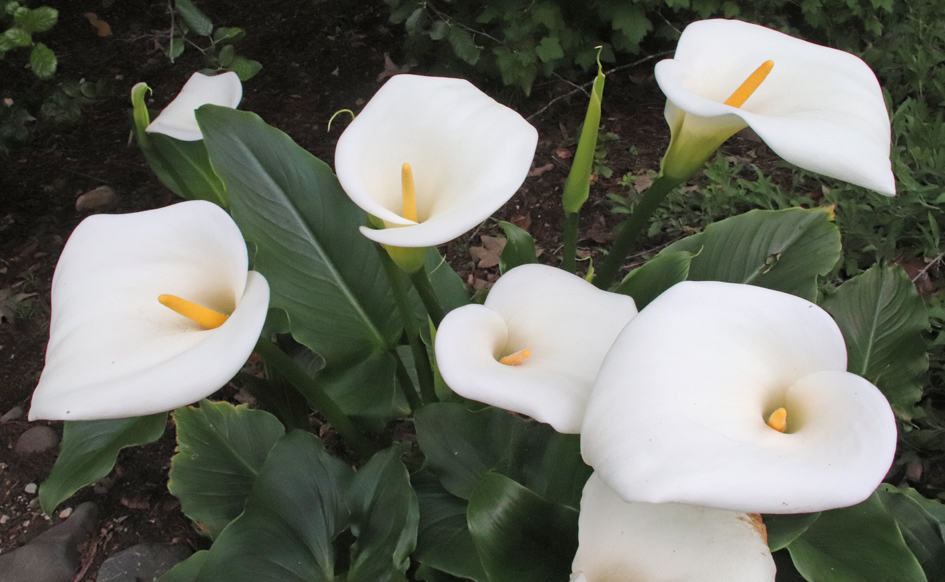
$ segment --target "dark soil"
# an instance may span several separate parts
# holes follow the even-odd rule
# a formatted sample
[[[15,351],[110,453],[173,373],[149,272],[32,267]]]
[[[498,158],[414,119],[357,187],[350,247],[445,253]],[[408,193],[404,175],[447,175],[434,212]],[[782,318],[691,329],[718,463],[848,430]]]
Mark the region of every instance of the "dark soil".
[[[27,294],[15,307],[15,320],[0,319],[0,415],[18,405],[28,410],[29,397],[41,371],[48,330],[50,280],[59,254],[73,227],[89,213],[75,211],[76,197],[105,184],[117,191],[118,201],[107,212],[128,212],[160,207],[177,201],[154,177],[130,139],[129,91],[134,82],[145,81],[154,91],[150,106],[157,111],[173,97],[190,74],[204,65],[198,52],[190,48],[172,64],[162,52],[171,25],[166,2],[121,0],[106,8],[101,0],[45,1],[61,11],[58,26],[43,39],[60,56],[56,81],[107,80],[113,93],[86,107],[80,122],[70,126],[38,128],[31,143],[15,147],[8,158],[0,160],[0,289]],[[328,134],[326,124],[334,112],[347,107],[357,111],[402,61],[400,27],[387,24],[387,8],[380,2],[301,1],[253,2],[202,0],[198,3],[217,25],[242,26],[248,34],[238,47],[240,53],[263,62],[264,69],[245,85],[241,109],[253,111],[329,163],[342,122]],[[103,559],[119,550],[144,541],[179,542],[201,549],[207,543],[180,512],[178,502],[166,491],[167,469],[175,445],[172,426],[158,443],[122,452],[113,474],[94,487],[84,488],[55,512],[91,499],[100,509],[98,532],[84,550],[82,580],[92,580]],[[546,262],[553,263],[559,250],[561,188],[569,167],[577,129],[583,118],[586,96],[564,81],[540,83],[527,99],[507,89],[473,78],[482,89],[529,117],[542,136],[532,173],[520,193],[496,214],[531,231]],[[650,77],[654,60],[626,67],[608,77],[602,129],[620,136],[608,146],[608,163],[614,175],[595,184],[582,220],[582,248],[588,252],[606,239],[607,227],[616,222],[603,198],[608,191],[625,192],[615,183],[627,172],[641,174],[655,169],[669,136],[662,118],[663,99]],[[55,452],[17,457],[12,445],[29,424],[21,419],[0,426],[0,553],[20,546],[61,517],[44,518],[34,494],[25,493],[26,484],[42,482],[55,459]],[[491,220],[445,249],[451,262],[472,287],[484,288],[498,277],[497,267],[482,267],[469,249],[484,245],[482,235],[498,235],[499,229]],[[1,97],[43,90],[18,59],[0,60]],[[92,11],[110,24],[113,36],[99,37],[83,14]],[[409,72],[435,74],[443,71],[420,64]],[[61,433],[61,423],[49,423]]]

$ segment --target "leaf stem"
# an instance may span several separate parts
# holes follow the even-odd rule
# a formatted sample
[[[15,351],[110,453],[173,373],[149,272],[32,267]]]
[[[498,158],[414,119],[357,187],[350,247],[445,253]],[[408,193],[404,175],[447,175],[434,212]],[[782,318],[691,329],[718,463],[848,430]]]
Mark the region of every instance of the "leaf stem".
[[[425,267],[421,268],[410,274],[410,278],[435,326],[438,327],[445,314],[431,283]]]
[[[277,373],[282,376],[305,397],[309,404],[320,411],[330,425],[334,427],[352,449],[364,458],[369,457],[374,451],[370,443],[325,391],[319,382],[311,376],[294,360],[266,338],[261,338],[257,343],[255,349]]]
[[[576,268],[576,257],[577,235],[579,220],[579,212],[573,213],[565,213],[564,236],[564,245],[562,253],[562,269],[570,273],[574,273]]]
[[[612,247],[594,278],[594,284],[601,289],[606,289],[611,286],[619,270],[629,253],[633,244],[647,224],[651,216],[671,191],[683,181],[678,179],[660,175],[656,180],[644,193],[633,209],[629,219],[622,224],[619,229]]]

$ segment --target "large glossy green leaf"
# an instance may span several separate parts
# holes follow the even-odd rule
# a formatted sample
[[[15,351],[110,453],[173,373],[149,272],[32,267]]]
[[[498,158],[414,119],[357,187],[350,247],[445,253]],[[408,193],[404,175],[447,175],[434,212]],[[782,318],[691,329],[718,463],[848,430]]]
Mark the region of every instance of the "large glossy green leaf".
[[[208,200],[226,208],[226,199],[224,185],[212,169],[207,151],[203,141],[181,141],[162,134],[148,133],[144,130],[150,124],[150,116],[144,100],[150,89],[145,83],[138,83],[133,88],[131,93],[134,121],[134,131],[137,143],[152,171],[165,186],[183,199],[199,199]]]
[[[227,526],[214,543],[197,578],[202,582],[334,582],[336,561],[332,541],[347,525],[348,512],[344,497],[353,476],[353,470],[342,462],[328,455],[320,441],[308,432],[292,431],[280,439],[270,452],[247,500],[244,512]]]
[[[214,169],[226,185],[233,217],[248,242],[255,247],[254,268],[266,276],[271,288],[271,306],[287,312],[292,333],[296,340],[323,356],[330,367],[342,367],[386,346],[399,337],[401,328],[395,304],[374,244],[357,231],[364,221],[364,213],[347,198],[329,167],[293,142],[289,136],[267,124],[255,114],[205,104],[196,113]]]
[[[396,361],[390,352],[379,352],[368,356],[365,360],[356,363],[345,369],[321,374],[319,380],[327,393],[348,417],[355,417],[371,430],[380,431],[390,420],[408,415],[410,408],[395,378]]]
[[[272,415],[263,411],[250,409],[247,405],[235,406],[225,402],[211,402],[204,399],[198,407],[186,407],[177,409],[174,414],[177,431],[178,450],[171,461],[168,490],[181,501],[181,509],[189,518],[202,526],[211,538],[217,537],[224,527],[241,513],[257,476],[271,448],[284,433],[284,426]]]
[[[578,511],[553,503],[508,477],[490,472],[485,475],[472,493],[467,510],[467,518],[471,534],[490,582],[566,582],[569,578],[570,568],[578,543]]]
[[[209,550],[200,550],[193,554],[183,561],[175,565],[159,578],[157,582],[195,582],[209,554]]]
[[[525,419],[502,410],[489,407],[473,413],[460,403],[438,403],[425,406],[415,414],[415,424],[419,445],[426,458],[428,467],[439,477],[444,487],[453,495],[467,500],[487,471],[494,471],[513,478],[548,499],[575,508],[579,506],[583,486],[591,472],[581,459],[578,435],[565,435],[555,432],[550,426]]]
[[[945,505],[940,501],[925,498],[912,488],[897,488],[888,484],[882,484],[878,491],[881,500],[899,525],[907,544],[919,561],[929,581],[945,580]]]
[[[405,573],[410,564],[410,555],[416,547],[419,516],[418,498],[411,486],[408,473],[400,459],[401,447],[394,446],[373,456],[356,474],[347,495],[352,533],[357,539],[351,547],[350,563],[345,582],[390,582],[406,580]]]
[[[852,507],[823,512],[817,520],[798,538],[787,547],[799,572],[810,582],[926,582],[926,577],[918,561],[907,545],[895,521],[883,504],[878,495],[874,493],[867,501]]]
[[[786,547],[808,529],[820,516],[820,512],[804,514],[784,514],[764,515],[763,520],[766,528],[768,545],[772,552]]]
[[[425,266],[432,285],[441,304],[446,312],[469,303],[469,293],[464,282],[442,255],[434,248],[429,248]],[[412,295],[416,297],[416,302],[420,310],[419,313],[426,313],[415,290],[411,288]]]
[[[660,255],[689,250],[694,256],[690,265],[688,280],[712,280],[752,284],[793,294],[811,300],[817,298],[817,277],[829,273],[840,257],[841,250],[840,235],[829,210],[792,208],[783,210],[755,210],[708,225],[704,232],[678,241],[662,251]]]
[[[922,397],[923,379],[928,366],[925,341],[922,335],[929,325],[928,312],[909,277],[901,267],[875,267],[847,281],[832,295],[824,300],[823,307],[836,319],[846,341],[849,356],[848,370],[869,379],[881,389],[901,418],[912,418],[915,403]]]
[[[665,290],[688,277],[691,263],[694,256],[690,251],[681,250],[661,253],[644,264],[630,272],[613,291],[631,296],[634,300],[638,310],[643,308]]]
[[[136,446],[154,442],[162,436],[166,427],[167,413],[159,413],[154,415],[110,420],[65,422],[61,450],[49,476],[39,487],[40,504],[45,513],[49,514],[64,500],[81,488],[92,483],[105,476],[112,470],[120,450],[129,446]]]
[[[419,499],[420,515],[417,550],[415,556],[418,561],[429,568],[445,572],[451,575],[480,582],[488,582],[480,561],[467,524],[466,515],[467,502],[451,494],[443,488],[436,476],[425,469],[413,474],[412,483]]]

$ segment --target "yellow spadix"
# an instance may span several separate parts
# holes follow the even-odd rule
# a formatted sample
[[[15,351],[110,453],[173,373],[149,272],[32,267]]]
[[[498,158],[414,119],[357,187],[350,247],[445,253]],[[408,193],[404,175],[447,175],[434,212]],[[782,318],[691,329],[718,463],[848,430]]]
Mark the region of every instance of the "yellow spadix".
[[[228,315],[223,314],[214,310],[171,294],[163,294],[158,297],[158,301],[163,305],[183,316],[199,324],[207,329],[213,329],[219,327],[228,319]]]

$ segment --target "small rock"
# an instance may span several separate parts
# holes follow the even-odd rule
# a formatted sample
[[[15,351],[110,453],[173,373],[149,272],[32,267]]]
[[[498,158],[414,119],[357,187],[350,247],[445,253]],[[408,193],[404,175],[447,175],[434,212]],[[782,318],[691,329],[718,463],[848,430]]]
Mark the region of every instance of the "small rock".
[[[97,518],[97,508],[92,502],[86,502],[76,507],[69,519],[47,530],[25,545],[6,553],[0,555],[0,582],[71,582],[80,564],[79,544],[85,541],[94,529]]]
[[[59,438],[55,430],[50,427],[43,425],[39,425],[30,428],[21,434],[14,446],[14,451],[18,454],[23,455],[42,452],[52,449],[57,446],[59,442]]]
[[[59,512],[58,517],[61,519],[66,519],[72,514],[73,510],[71,507],[68,507],[63,509],[63,510]]]
[[[169,570],[173,566],[191,555],[192,551],[187,546],[176,544],[144,543],[127,548],[105,560],[98,573],[96,582],[152,582]]]
[[[31,495],[36,493],[38,489],[38,487],[36,483],[28,483],[24,488],[24,492]]]
[[[6,524],[9,520],[9,516],[7,515],[0,515],[0,525],[2,525]]]
[[[14,406],[0,417],[0,424],[20,419],[23,415],[23,408],[20,406]]]
[[[77,211],[81,212],[107,209],[114,205],[117,201],[117,194],[114,189],[108,186],[100,186],[82,194],[76,200],[75,207]]]

